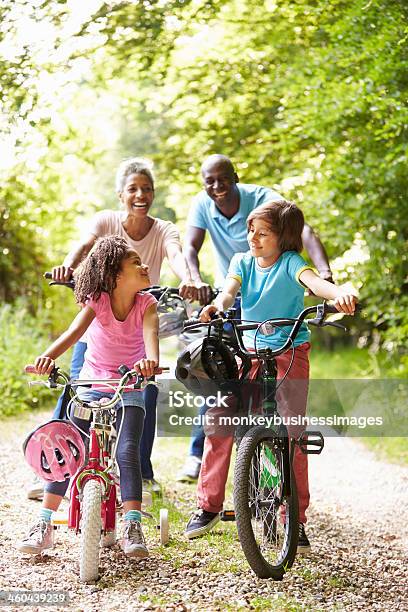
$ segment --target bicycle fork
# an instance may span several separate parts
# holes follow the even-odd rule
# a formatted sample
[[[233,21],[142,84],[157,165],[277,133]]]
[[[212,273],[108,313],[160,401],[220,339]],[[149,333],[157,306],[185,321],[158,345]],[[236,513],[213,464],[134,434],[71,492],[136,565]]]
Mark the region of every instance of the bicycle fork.
[[[89,456],[87,464],[75,477],[71,486],[70,501],[68,520],[68,527],[75,530],[77,534],[80,528],[82,492],[84,486],[87,481],[92,479],[97,480],[101,483],[102,491],[101,517],[103,531],[113,531],[115,527],[116,517],[116,485],[114,479],[106,470],[109,454],[103,440],[108,436],[104,436],[103,425],[94,424],[90,430],[90,435]]]

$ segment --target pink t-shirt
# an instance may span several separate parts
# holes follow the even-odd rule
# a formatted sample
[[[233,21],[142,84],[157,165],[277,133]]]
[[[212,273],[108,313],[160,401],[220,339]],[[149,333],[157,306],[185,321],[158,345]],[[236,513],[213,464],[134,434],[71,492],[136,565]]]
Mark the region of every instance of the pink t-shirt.
[[[116,319],[112,311],[109,294],[103,292],[98,300],[90,299],[85,303],[95,312],[95,317],[87,331],[87,348],[84,363],[79,377],[85,379],[96,378],[101,379],[116,378],[120,377],[116,368],[123,364],[133,369],[134,363],[145,356],[145,348],[143,338],[143,319],[146,309],[152,304],[156,304],[156,299],[148,293],[136,293],[134,305],[124,322]]]
[[[167,248],[171,243],[181,246],[179,233],[175,225],[171,222],[155,218],[152,226],[147,235],[141,240],[137,241],[132,239],[126,232],[122,224],[126,217],[126,213],[120,211],[104,210],[95,214],[87,227],[87,231],[97,237],[101,237],[109,235],[118,235],[124,238],[131,247],[138,252],[143,263],[149,265],[149,275],[152,285],[160,284],[160,271],[162,263],[167,254]]]

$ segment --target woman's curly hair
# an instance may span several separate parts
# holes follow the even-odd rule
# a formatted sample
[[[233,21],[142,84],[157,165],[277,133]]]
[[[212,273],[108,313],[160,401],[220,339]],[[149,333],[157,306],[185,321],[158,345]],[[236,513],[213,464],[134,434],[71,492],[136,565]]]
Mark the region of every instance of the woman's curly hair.
[[[77,302],[84,303],[88,298],[99,299],[102,292],[106,292],[111,295],[116,286],[117,277],[121,269],[122,262],[128,255],[130,248],[126,240],[119,236],[115,235],[111,235],[103,238],[99,238],[86,258],[81,264],[75,274],[75,295]]]

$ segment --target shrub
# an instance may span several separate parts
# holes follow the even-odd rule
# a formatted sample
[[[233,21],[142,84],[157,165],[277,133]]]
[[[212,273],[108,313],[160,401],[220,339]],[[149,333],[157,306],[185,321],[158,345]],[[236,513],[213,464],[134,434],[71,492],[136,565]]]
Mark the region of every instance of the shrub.
[[[34,316],[30,314],[26,302],[18,299],[13,305],[5,304],[0,307],[0,387],[1,393],[0,416],[11,416],[47,404],[51,405],[56,399],[56,392],[40,386],[33,388],[29,387],[27,377],[24,373],[24,366],[42,352],[49,342],[49,322],[48,315],[43,311]],[[66,364],[67,358],[62,361]]]

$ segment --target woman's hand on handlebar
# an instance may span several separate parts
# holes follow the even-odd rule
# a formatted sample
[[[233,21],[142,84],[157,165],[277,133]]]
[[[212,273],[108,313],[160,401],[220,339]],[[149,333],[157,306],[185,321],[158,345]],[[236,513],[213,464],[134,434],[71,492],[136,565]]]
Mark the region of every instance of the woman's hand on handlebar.
[[[34,366],[35,370],[37,374],[42,375],[49,375],[55,367],[55,360],[49,357],[45,356],[39,356],[35,359]],[[29,364],[25,367],[27,372],[31,371]]]
[[[153,376],[155,372],[155,369],[159,366],[157,361],[144,358],[145,359],[141,359],[134,364],[134,370],[145,378],[149,378]]]
[[[74,270],[72,267],[68,267],[63,265],[61,265],[52,268],[52,279],[53,281],[62,282],[67,282],[72,278]]]
[[[338,296],[334,301],[334,305],[339,312],[342,312],[348,315],[354,315],[356,305],[358,301],[356,297],[352,294],[348,293],[343,294]]]

